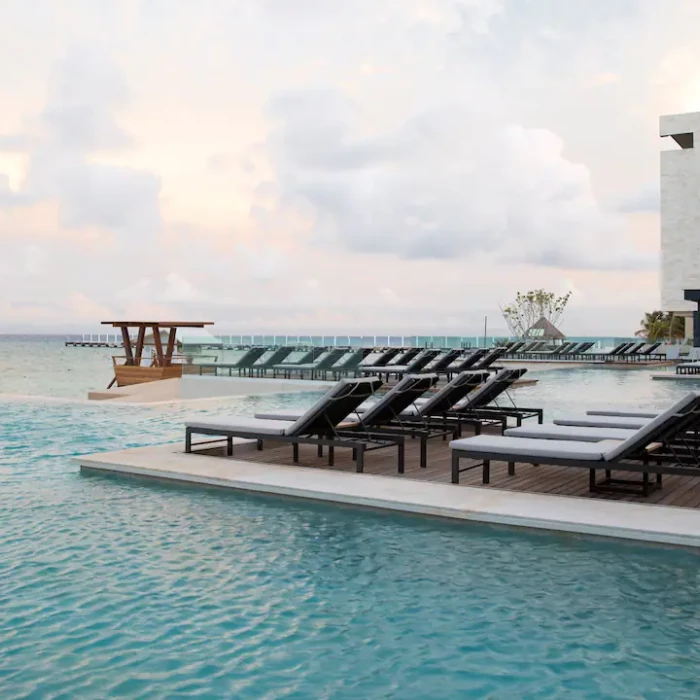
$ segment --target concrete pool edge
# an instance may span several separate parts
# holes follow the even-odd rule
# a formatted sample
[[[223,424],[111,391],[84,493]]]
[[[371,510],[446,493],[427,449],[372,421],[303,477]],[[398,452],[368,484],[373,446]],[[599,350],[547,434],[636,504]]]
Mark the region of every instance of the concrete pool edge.
[[[264,493],[334,503],[489,524],[700,548],[700,510],[684,508],[509,491],[490,488],[465,487],[401,478],[251,462],[183,453],[179,443],[74,457],[73,461],[85,472],[132,476],[182,484],[221,487],[237,491]]]

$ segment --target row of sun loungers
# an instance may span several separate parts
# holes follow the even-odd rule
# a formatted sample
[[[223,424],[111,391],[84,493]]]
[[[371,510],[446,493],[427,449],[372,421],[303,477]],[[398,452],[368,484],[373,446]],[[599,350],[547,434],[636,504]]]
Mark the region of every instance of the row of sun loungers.
[[[657,352],[662,342],[649,343],[645,341],[620,343],[609,352],[603,353],[591,351],[595,343],[591,341],[577,342],[573,341],[565,342],[554,348],[549,348],[546,341],[508,343],[506,347],[507,357],[515,359],[546,360],[580,360],[603,361],[623,361],[656,359],[660,357]]]
[[[228,370],[229,375],[234,374],[262,377],[271,372],[273,377],[291,378],[336,379],[350,376],[371,375],[400,378],[406,374],[413,374],[429,371],[449,378],[467,369],[488,369],[505,354],[504,348],[478,349],[473,351],[457,350],[442,350],[414,348],[406,350],[391,348],[382,352],[371,360],[372,350],[366,347],[353,352],[342,348],[327,350],[315,348],[306,353],[295,362],[288,361],[293,348],[280,348],[269,352],[264,348],[250,348],[236,363],[218,366]],[[217,367],[216,364],[201,364],[200,368]]]
[[[396,447],[398,455],[398,472],[404,472],[404,440],[408,437],[421,439],[421,466],[426,467],[428,440],[437,437],[459,437],[463,425],[473,425],[478,433],[483,425],[497,426],[502,430],[507,428],[509,418],[515,418],[518,426],[527,418],[536,418],[541,422],[543,417],[540,409],[518,408],[509,397],[508,390],[526,369],[504,369],[492,376],[487,370],[462,372],[432,395],[422,396],[434,387],[439,378],[437,374],[406,375],[383,396],[375,396],[383,381],[377,377],[342,379],[308,410],[302,413],[279,412],[274,414],[258,414],[254,417],[226,416],[212,419],[187,421],[186,427],[185,450],[190,453],[195,445],[192,440],[194,435],[215,436],[226,439],[228,455],[232,454],[234,438],[243,438],[256,441],[261,450],[265,441],[287,442],[292,445],[294,462],[298,461],[300,444],[317,445],[320,455],[327,446],[329,463],[333,463],[335,448],[351,448],[358,472],[363,471],[364,454],[371,450]],[[500,397],[503,405],[497,404]]]
[[[503,436],[483,435],[452,441],[452,481],[459,484],[459,475],[465,471],[481,467],[483,483],[489,483],[491,461],[507,461],[509,474],[515,474],[515,463],[544,464],[589,469],[589,489],[594,492],[610,492],[637,493],[646,496],[651,492],[650,474],[656,474],[656,486],[661,486],[663,474],[699,475],[700,392],[691,392],[664,411],[618,410],[588,412],[584,415],[558,419],[554,423],[505,429]],[[641,480],[619,479],[612,476],[614,470],[641,473]],[[465,467],[460,466],[464,459],[477,462]],[[604,480],[596,480],[598,471],[604,471]]]

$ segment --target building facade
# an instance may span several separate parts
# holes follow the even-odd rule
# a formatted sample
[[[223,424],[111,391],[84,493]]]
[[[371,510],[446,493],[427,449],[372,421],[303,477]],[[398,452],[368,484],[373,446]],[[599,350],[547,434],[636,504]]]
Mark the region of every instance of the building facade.
[[[686,317],[686,336],[693,337],[692,314],[698,304],[684,300],[684,290],[689,289],[700,289],[700,113],[683,114],[662,116],[660,120],[660,136],[673,139],[679,148],[662,151],[660,160],[661,224],[661,301],[663,309]]]

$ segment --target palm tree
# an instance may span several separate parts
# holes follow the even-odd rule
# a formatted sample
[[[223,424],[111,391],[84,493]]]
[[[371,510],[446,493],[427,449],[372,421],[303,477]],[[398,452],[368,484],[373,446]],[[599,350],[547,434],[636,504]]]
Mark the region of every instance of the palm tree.
[[[641,328],[634,335],[644,338],[650,342],[665,340],[681,339],[685,337],[685,321],[683,317],[674,316],[672,312],[666,312],[658,311],[646,312],[640,323]]]

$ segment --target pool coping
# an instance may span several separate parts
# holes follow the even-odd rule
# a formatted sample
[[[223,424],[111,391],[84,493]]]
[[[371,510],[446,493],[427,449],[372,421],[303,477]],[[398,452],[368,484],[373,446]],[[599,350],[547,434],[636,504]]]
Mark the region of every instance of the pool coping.
[[[185,453],[180,442],[161,445],[73,457],[82,472],[123,475],[194,485],[221,487],[237,491],[263,493],[466,521],[681,546],[700,549],[700,510],[686,508],[511,491],[486,487],[469,487],[410,479],[303,467],[294,467]]]

